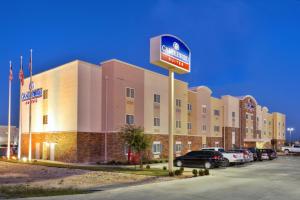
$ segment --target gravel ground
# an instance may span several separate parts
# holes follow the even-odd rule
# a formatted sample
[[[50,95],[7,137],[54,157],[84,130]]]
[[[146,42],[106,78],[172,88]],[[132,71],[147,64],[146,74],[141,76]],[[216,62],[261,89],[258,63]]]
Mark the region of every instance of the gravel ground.
[[[15,163],[1,162],[0,160],[0,185],[15,185],[24,184],[35,187],[40,186],[46,188],[58,187],[61,188],[63,187],[68,188],[70,187],[82,189],[95,189],[107,186],[110,186],[126,184],[135,184],[147,182],[152,182],[166,180],[171,179],[167,177],[156,177],[140,175],[129,174],[112,172],[92,171],[76,169],[72,169],[49,167],[33,165]]]

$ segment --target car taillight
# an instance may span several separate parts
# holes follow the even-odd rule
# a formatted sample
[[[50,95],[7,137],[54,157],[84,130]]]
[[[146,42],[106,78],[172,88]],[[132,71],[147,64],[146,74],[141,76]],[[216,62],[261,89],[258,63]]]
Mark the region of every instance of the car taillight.
[[[220,156],[214,156],[211,158],[217,160],[221,158]]]

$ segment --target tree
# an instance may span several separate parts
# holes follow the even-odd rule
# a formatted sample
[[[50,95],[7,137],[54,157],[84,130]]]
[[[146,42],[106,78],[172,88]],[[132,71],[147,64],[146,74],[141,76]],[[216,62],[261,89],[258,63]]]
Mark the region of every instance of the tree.
[[[128,146],[128,161],[130,161],[131,151],[134,150],[139,155],[140,159],[140,168],[143,168],[143,159],[144,153],[150,145],[151,141],[149,137],[148,136],[144,134],[144,132],[143,128],[134,126],[135,125],[126,125],[121,129],[122,135],[122,137],[124,141]]]

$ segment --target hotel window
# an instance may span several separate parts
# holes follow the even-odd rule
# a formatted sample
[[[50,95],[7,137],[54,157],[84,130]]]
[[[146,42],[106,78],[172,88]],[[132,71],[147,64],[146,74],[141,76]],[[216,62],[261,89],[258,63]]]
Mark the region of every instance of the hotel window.
[[[206,131],[206,125],[203,125],[202,127],[202,131]]]
[[[267,122],[265,118],[264,120],[264,124],[268,123]]]
[[[191,104],[187,104],[187,107],[188,111],[192,111],[192,105]]]
[[[181,107],[181,100],[177,99],[176,100],[176,107]]]
[[[214,115],[216,116],[220,116],[220,110],[214,110]]]
[[[220,131],[220,127],[218,126],[214,126],[214,132],[219,132]]]
[[[43,93],[43,99],[48,99],[48,90],[44,90]]]
[[[154,102],[156,103],[160,103],[160,95],[156,94],[154,94]]]
[[[248,119],[248,114],[246,114],[246,119]]]
[[[176,142],[175,147],[175,151],[176,153],[180,153],[182,150],[182,144],[179,140],[179,142]]]
[[[126,114],[126,124],[132,125],[133,123],[134,125],[134,115],[132,115]]]
[[[232,116],[234,119],[235,115],[235,112],[232,112]]]
[[[205,113],[207,112],[206,105],[202,105],[202,112]]]
[[[154,120],[154,126],[160,126],[160,118],[155,117]]]
[[[269,125],[271,125],[271,121],[269,121]]]
[[[176,128],[181,128],[181,121],[177,120],[176,123]]]
[[[248,128],[246,128],[246,133],[248,133]]]
[[[152,153],[155,154],[160,154],[162,151],[162,143],[161,145],[160,141],[154,141],[152,147]]]
[[[132,88],[128,88],[127,86],[126,91],[126,97],[130,98],[134,98],[135,96],[135,90]]]
[[[188,130],[191,130],[192,128],[192,123],[190,122],[188,122],[187,125]]]
[[[192,149],[192,142],[190,141],[188,141],[188,151],[191,151]]]
[[[44,125],[48,124],[48,115],[43,115],[43,123]]]

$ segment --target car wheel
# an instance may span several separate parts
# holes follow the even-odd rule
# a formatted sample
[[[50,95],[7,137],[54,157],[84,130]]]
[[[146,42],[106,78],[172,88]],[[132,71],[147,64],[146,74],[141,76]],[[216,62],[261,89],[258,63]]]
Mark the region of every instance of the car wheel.
[[[284,152],[286,156],[287,155],[289,154],[289,150],[285,150]]]
[[[183,166],[183,162],[179,160],[177,161],[176,162],[176,166],[178,167],[182,167]]]
[[[229,167],[230,163],[228,159],[224,159],[223,167],[224,166],[225,167]]]
[[[212,168],[212,164],[209,162],[205,162],[204,167],[206,169],[211,169]]]

